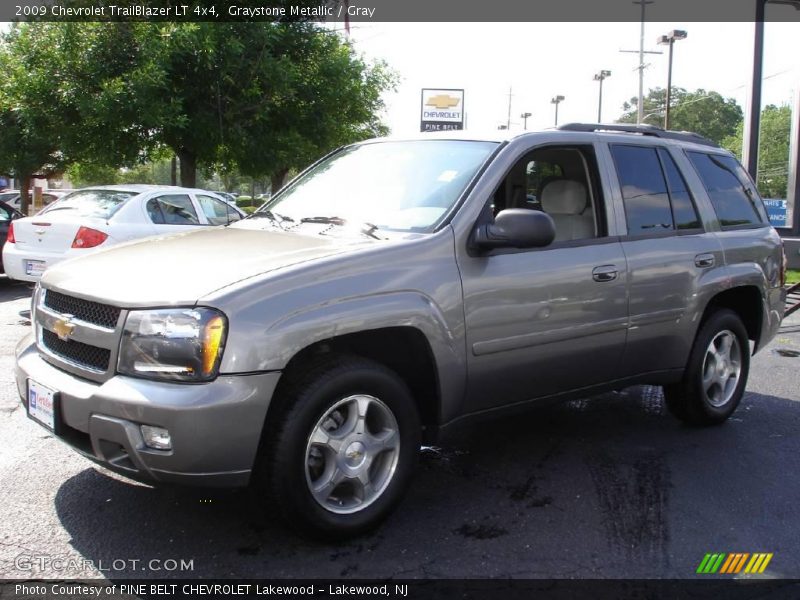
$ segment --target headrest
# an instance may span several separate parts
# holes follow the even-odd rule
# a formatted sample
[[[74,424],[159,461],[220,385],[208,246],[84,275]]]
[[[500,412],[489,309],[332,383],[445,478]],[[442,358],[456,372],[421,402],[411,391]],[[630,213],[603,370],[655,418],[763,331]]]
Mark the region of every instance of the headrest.
[[[582,213],[587,208],[587,196],[585,188],[583,184],[577,181],[562,179],[559,179],[548,182],[541,191],[541,204],[544,211],[551,214],[560,214],[577,215]]]

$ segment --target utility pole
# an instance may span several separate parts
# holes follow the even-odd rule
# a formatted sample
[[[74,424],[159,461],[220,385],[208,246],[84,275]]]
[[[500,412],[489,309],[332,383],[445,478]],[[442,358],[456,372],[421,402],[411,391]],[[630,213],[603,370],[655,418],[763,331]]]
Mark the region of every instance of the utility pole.
[[[508,97],[508,107],[507,120],[506,129],[510,129],[511,109],[512,89],[511,85],[509,88]]]
[[[594,75],[593,80],[599,82],[598,110],[597,123],[602,123],[602,105],[603,83],[604,79],[612,75],[610,70],[601,70],[600,72]]]
[[[673,53],[673,47],[676,40],[686,39],[688,33],[683,30],[673,30],[668,34],[659,36],[657,43],[669,46],[668,73],[665,108],[665,115],[664,128],[669,131],[670,125],[670,115],[671,99],[672,77]]]
[[[558,106],[561,101],[565,100],[565,96],[561,95],[557,95],[551,99],[551,103],[555,105],[555,125],[557,128],[558,122]]]
[[[621,52],[634,53],[639,53],[639,66],[637,67],[639,71],[639,86],[637,108],[637,123],[641,124],[644,118],[643,95],[643,79],[644,69],[649,65],[644,63],[644,54],[663,54],[659,51],[644,51],[645,24],[645,17],[646,5],[653,4],[655,0],[635,0],[631,3],[641,6],[640,46],[638,51],[626,50],[621,50]]]

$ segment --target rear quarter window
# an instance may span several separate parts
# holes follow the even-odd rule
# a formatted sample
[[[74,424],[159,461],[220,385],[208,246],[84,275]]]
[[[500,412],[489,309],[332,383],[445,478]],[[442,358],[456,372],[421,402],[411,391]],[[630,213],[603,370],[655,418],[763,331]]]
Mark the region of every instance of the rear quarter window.
[[[689,151],[687,155],[692,163],[704,185],[722,228],[730,228],[765,225],[766,221],[765,209],[752,184],[741,166],[735,159],[729,156]]]

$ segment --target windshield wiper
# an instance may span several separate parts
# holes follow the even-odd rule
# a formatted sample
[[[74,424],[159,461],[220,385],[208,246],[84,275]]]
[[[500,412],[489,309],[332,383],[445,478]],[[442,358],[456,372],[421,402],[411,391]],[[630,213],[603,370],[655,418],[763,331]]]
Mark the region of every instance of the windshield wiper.
[[[294,220],[290,217],[278,214],[268,210],[263,211],[257,211],[252,213],[245,218],[247,219],[265,217],[269,219],[277,225],[283,229],[282,223],[287,222],[294,222]]]
[[[347,224],[347,220],[337,216],[315,216],[313,217],[305,217],[300,219],[300,223],[305,223],[326,224],[339,226],[343,226]],[[380,228],[376,225],[365,221],[358,232],[374,239],[383,239],[374,233]]]
[[[345,225],[347,221],[341,217],[333,216],[316,216],[314,217],[305,217],[300,219],[300,223],[307,223],[328,224],[340,226]]]

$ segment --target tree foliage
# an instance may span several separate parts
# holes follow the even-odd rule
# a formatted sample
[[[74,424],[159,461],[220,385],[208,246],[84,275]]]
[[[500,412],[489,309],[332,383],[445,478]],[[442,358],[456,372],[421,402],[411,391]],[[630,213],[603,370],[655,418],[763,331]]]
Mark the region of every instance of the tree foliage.
[[[695,132],[717,143],[734,134],[738,125],[742,122],[743,116],[742,110],[733,98],[725,98],[717,92],[701,89],[691,92],[679,87],[673,87],[670,102],[670,129]],[[666,103],[666,89],[655,88],[650,90],[643,100],[645,123],[663,126]],[[634,97],[623,105],[624,114],[617,120],[621,123],[633,123],[637,122],[638,97]]]
[[[791,107],[783,106],[767,105],[761,113],[759,145],[757,188],[763,197],[785,199],[787,195],[791,117]],[[734,153],[741,160],[743,145],[743,123],[740,123],[733,135],[725,139],[722,145]]]
[[[5,35],[0,46],[0,72],[5,76],[0,90],[0,172],[10,174],[21,182],[22,210],[27,211],[29,200],[29,184],[32,175],[41,173],[45,174],[58,170],[63,162],[61,138],[64,127],[64,117],[57,91],[53,89],[50,69],[55,59],[50,30],[26,29],[14,29]]]
[[[45,135],[67,163],[79,163],[82,171],[95,177],[103,167],[134,167],[168,149],[180,158],[182,184],[194,186],[198,169],[215,170],[224,174],[236,171],[248,176],[281,180],[290,169],[300,167],[337,146],[387,132],[378,119],[383,106],[380,94],[394,85],[394,76],[384,63],[369,64],[338,35],[312,23],[209,23],[141,22],[59,23],[27,23],[17,26],[2,45],[12,65],[21,68],[31,54],[45,51],[34,39],[47,36],[45,96],[57,96],[58,136]],[[17,105],[32,106],[15,85],[1,83],[4,92],[18,99]],[[18,42],[25,37],[33,41],[23,46]]]

